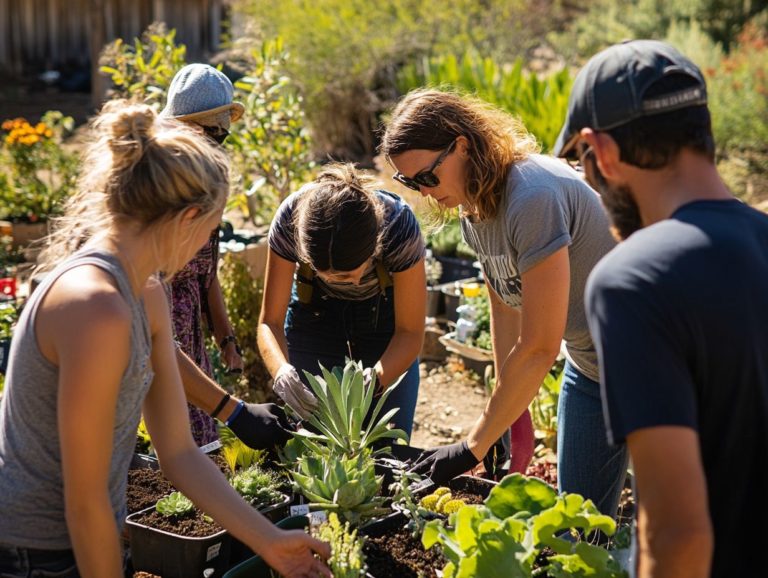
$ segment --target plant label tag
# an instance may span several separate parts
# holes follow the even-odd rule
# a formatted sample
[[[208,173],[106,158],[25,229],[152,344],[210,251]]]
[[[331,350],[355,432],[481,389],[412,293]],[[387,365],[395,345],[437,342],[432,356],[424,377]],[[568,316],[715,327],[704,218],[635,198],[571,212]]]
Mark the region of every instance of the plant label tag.
[[[429,488],[435,484],[428,478],[416,483],[415,483],[410,486],[410,491],[415,492],[419,491],[426,488]]]
[[[221,548],[222,543],[220,542],[213,545],[208,548],[206,558],[206,562],[207,562],[219,556]]]
[[[295,505],[290,507],[290,516],[303,516],[309,514],[309,504],[301,504],[299,505]]]
[[[200,448],[203,453],[209,453],[218,449],[222,447],[222,444],[220,440],[215,440],[215,441],[205,445]]]
[[[319,526],[323,523],[327,521],[327,515],[325,511],[315,511],[308,514],[309,517],[310,527],[314,527]]]

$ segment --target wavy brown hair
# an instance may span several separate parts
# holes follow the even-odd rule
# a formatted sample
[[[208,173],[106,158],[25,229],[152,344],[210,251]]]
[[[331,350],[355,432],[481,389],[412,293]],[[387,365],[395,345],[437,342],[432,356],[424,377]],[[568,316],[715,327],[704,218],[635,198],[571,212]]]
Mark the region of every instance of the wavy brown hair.
[[[380,151],[388,159],[411,150],[423,149],[436,151],[446,149],[458,136],[463,136],[469,141],[466,192],[470,206],[463,209],[480,220],[492,218],[497,214],[501,196],[505,188],[509,170],[512,165],[539,151],[539,145],[519,119],[479,98],[457,92],[434,89],[417,89],[404,96],[394,108],[383,136]]]

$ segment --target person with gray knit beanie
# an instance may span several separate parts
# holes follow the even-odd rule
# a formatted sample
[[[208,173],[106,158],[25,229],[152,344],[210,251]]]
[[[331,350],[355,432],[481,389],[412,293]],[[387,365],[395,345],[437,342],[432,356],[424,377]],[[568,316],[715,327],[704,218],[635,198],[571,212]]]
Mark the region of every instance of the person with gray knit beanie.
[[[212,233],[208,242],[187,265],[165,284],[171,310],[178,358],[187,357],[209,377],[213,376],[213,368],[206,350],[205,324],[219,346],[221,362],[230,373],[240,373],[244,370],[241,352],[229,319],[217,274],[219,247],[219,232],[217,227]],[[236,399],[197,371],[183,371],[189,365],[180,360],[187,398],[196,405],[188,404],[192,434],[198,445],[204,446],[219,439],[214,417],[223,420],[249,447],[271,449],[287,441],[287,421],[281,409],[273,404],[248,404]],[[242,117],[245,107],[234,99],[233,84],[222,72],[207,64],[196,63],[182,67],[174,77],[169,88],[166,106],[160,113],[160,118],[170,118],[198,126],[207,137],[220,144],[227,138],[231,124]]]

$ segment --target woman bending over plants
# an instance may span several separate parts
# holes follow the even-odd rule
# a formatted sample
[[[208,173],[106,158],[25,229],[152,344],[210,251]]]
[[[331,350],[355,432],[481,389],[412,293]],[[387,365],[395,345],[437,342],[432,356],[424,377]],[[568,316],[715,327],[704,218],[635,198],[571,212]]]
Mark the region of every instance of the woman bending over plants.
[[[379,385],[379,395],[401,375],[405,376],[387,400],[383,412],[396,407],[400,408],[394,419],[395,427],[410,434],[419,386],[418,356],[423,342],[426,302],[425,247],[418,223],[411,209],[396,195],[372,188],[372,180],[359,173],[350,165],[338,164],[327,167],[315,180],[287,198],[280,206],[269,233],[269,250],[258,341],[265,364],[275,379],[274,390],[305,420],[318,403],[300,377],[298,369],[317,374],[318,362],[328,369],[345,366],[345,359],[361,360],[364,367],[373,368],[368,377]]]
[[[174,485],[286,577],[330,576],[330,571],[312,553],[328,558],[329,546],[302,533],[279,531],[241,499],[216,467],[194,444],[185,408],[185,397],[174,350],[168,303],[156,273],[173,274],[195,255],[220,221],[228,189],[228,165],[223,152],[177,121],[160,121],[149,107],[119,101],[107,104],[94,125],[98,138],[89,151],[79,192],[73,197],[45,256],[45,264],[55,266],[32,295],[17,325],[0,417],[0,576],[30,576],[45,571],[68,577],[120,577],[123,573],[119,534],[126,514],[126,480],[139,420],[142,412],[165,475]]]
[[[593,266],[616,245],[598,196],[575,170],[558,160],[537,154],[537,143],[516,118],[474,97],[430,89],[413,91],[404,97],[394,109],[380,149],[397,170],[394,179],[430,198],[445,209],[460,208],[462,236],[478,255],[490,295],[490,321],[497,385],[485,409],[465,441],[426,452],[416,468],[437,482],[449,479],[475,465],[504,431],[527,413],[527,409],[556,358],[564,341],[567,360],[558,409],[558,475],[560,490],[580,494],[593,500],[603,514],[615,515],[628,461],[626,450],[608,446],[602,410],[596,351],[589,333],[584,308],[584,286]],[[512,452],[520,451],[512,439]]]

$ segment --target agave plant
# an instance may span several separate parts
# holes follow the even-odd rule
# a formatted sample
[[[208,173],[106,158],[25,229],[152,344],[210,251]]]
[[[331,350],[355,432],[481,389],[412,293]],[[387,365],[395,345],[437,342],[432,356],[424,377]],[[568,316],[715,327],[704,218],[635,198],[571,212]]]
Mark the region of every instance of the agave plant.
[[[301,493],[310,501],[310,506],[337,512],[340,517],[355,525],[369,518],[388,513],[388,509],[384,507],[385,498],[379,496],[383,476],[376,476],[371,452],[368,448],[354,456],[348,456],[325,449],[319,455],[308,452],[298,457],[295,470],[289,473]]]
[[[321,433],[311,432],[305,429],[299,430],[295,435],[309,441],[335,448],[342,454],[352,457],[369,448],[376,442],[387,439],[408,441],[407,434],[402,430],[389,428],[389,422],[399,409],[394,408],[380,416],[384,403],[401,380],[396,381],[383,392],[372,412],[366,427],[364,422],[372,405],[376,384],[375,379],[366,380],[361,363],[349,360],[341,372],[337,369],[329,371],[321,365],[322,376],[314,376],[305,371],[309,384],[318,400],[318,406],[308,422]]]

